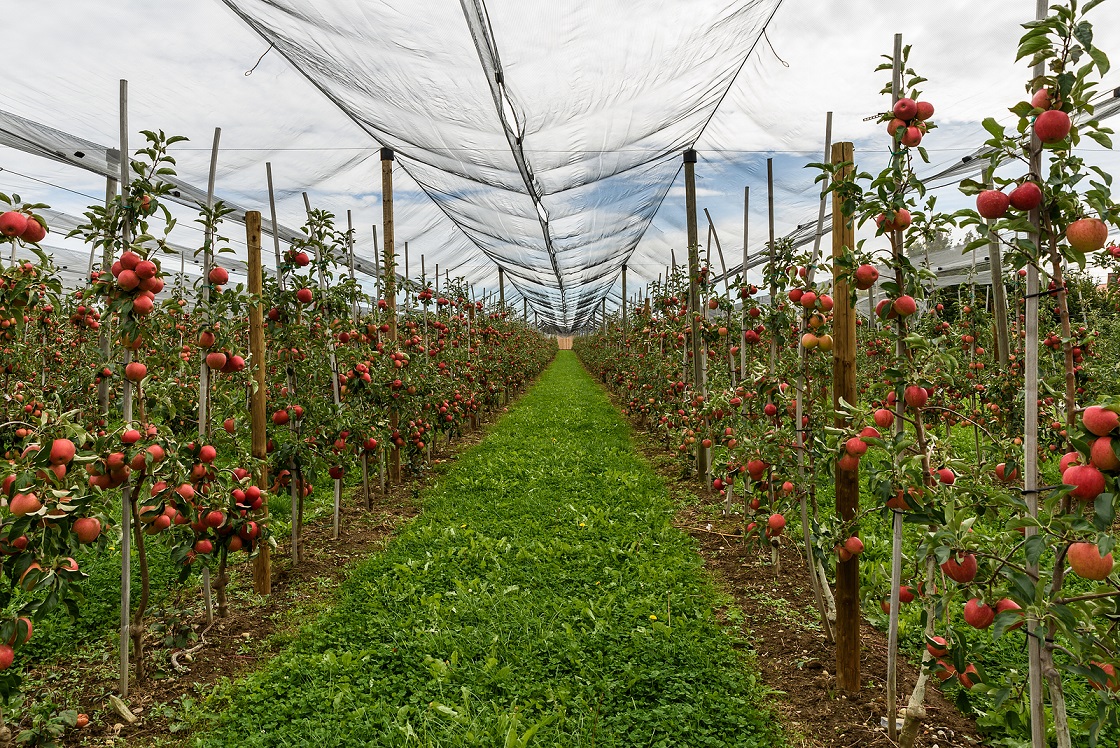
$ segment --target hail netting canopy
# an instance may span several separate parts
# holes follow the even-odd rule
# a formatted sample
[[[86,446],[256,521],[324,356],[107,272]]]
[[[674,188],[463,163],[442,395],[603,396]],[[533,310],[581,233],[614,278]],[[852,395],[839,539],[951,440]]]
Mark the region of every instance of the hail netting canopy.
[[[570,330],[586,323],[644,233],[680,167],[680,152],[695,144],[781,0],[676,0],[528,3],[511,0],[414,0],[406,4],[367,0],[223,0],[375,139],[395,150],[400,165],[477,247],[502,267],[546,324]]]

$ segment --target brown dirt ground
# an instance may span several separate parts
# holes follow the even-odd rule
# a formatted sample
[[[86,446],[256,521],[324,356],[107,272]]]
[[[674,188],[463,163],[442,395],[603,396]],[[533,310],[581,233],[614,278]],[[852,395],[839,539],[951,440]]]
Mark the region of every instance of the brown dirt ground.
[[[827,643],[820,629],[804,559],[794,544],[783,545],[777,575],[768,553],[742,543],[742,515],[724,517],[714,495],[698,488],[695,481],[683,479],[657,437],[632,420],[635,446],[666,481],[673,496],[684,504],[674,523],[697,541],[706,568],[744,614],[740,632],[760,664],[763,681],[777,693],[771,704],[787,727],[792,744],[801,748],[853,748],[894,746],[880,720],[886,715],[885,678],[888,648],[886,634],[864,621],[861,626],[862,652],[861,656],[862,692],[851,697],[836,693],[834,682],[834,647]],[[962,714],[932,681],[926,693],[927,719],[916,744],[924,748],[986,745],[973,720]],[[921,669],[899,658],[899,704],[904,707]]]
[[[340,540],[331,540],[331,516],[320,517],[305,524],[304,561],[293,568],[289,542],[282,542],[273,552],[272,594],[264,598],[253,592],[251,564],[245,562],[229,568],[229,614],[206,629],[197,586],[180,595],[189,617],[186,622],[200,637],[201,649],[180,659],[186,671],[177,673],[170,663],[171,654],[183,649],[162,647],[149,636],[146,645],[150,676],[144,684],[133,684],[126,702],[137,721],[130,724],[110,707],[109,696],[118,693],[116,650],[108,645],[80,652],[74,661],[43,664],[28,674],[28,680],[44,686],[30,697],[48,698],[89,715],[88,727],[68,732],[63,741],[64,746],[153,745],[181,745],[188,737],[173,732],[184,701],[206,695],[221,678],[235,678],[250,671],[276,654],[303,623],[331,602],[338,587],[355,564],[378,550],[405,524],[420,512],[419,494],[435,473],[406,477],[384,495],[377,490],[376,474],[371,476],[372,512],[361,507],[361,489],[356,486],[343,501]],[[446,464],[485,438],[491,424],[505,409],[483,417],[482,427],[458,438],[450,445],[443,439],[433,450],[433,464]]]

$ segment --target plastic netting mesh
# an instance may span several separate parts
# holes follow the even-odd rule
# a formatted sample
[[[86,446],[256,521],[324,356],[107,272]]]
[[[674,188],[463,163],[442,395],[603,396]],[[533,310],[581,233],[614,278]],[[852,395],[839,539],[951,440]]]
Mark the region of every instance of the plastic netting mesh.
[[[528,4],[506,0],[463,0],[459,5],[439,0],[415,0],[405,12],[388,4],[342,0],[224,0],[240,16],[380,144],[394,149],[401,165],[469,240],[503,268],[547,324],[566,329],[582,326],[613,285],[673,183],[682,151],[696,143],[781,0],[693,0],[621,2]]]

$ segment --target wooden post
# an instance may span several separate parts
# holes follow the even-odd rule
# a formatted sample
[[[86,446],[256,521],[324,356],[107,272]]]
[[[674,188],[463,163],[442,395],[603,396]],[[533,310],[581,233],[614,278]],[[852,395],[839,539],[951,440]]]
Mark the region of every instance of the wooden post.
[[[395,352],[398,337],[397,328],[395,256],[394,252],[395,230],[393,210],[393,192],[392,169],[395,156],[392,148],[381,148],[382,175],[385,289],[385,298],[387,306],[390,348]],[[389,477],[391,481],[399,483],[401,479],[399,447],[394,443],[390,451]],[[390,411],[390,430],[395,433],[399,427],[399,410],[393,407]]]
[[[504,269],[500,266],[498,267],[499,289],[499,301],[500,309],[504,311],[505,305],[505,294]]]
[[[198,431],[200,444],[205,444],[209,437],[211,416],[209,390],[210,369],[203,356],[200,365],[199,401],[198,408]],[[208,277],[213,265],[213,246],[216,234],[212,226],[205,231],[202,277],[202,304],[208,305],[211,292],[211,284]],[[215,127],[209,172],[206,208],[210,211],[213,207],[218,153],[221,129]]]
[[[271,163],[266,161],[266,171],[269,200],[271,226],[278,284],[281,291],[285,290],[286,286],[286,281],[285,274],[282,269],[279,229],[277,216]]]
[[[836,584],[836,622],[835,626],[837,689],[853,693],[860,691],[860,609],[858,556],[853,556],[849,561],[837,561]],[[856,350],[856,315],[850,301],[850,292],[847,282],[837,275],[837,266],[833,265],[833,284],[834,292],[833,405],[837,409],[841,398],[854,405],[857,401],[855,354]],[[847,523],[855,518],[859,508],[859,483],[858,470],[837,470],[835,477],[836,512]],[[854,224],[843,215],[840,194],[834,192],[832,209],[833,221],[833,239],[832,256],[834,261],[855,245]],[[831,163],[854,162],[854,148],[851,142],[832,144]],[[853,169],[849,164],[836,178],[845,178]],[[845,419],[837,419],[834,425],[838,428],[848,428]]]
[[[372,225],[372,232],[374,244],[375,284],[375,290],[377,299],[382,298],[382,275],[380,265],[380,251],[378,245],[378,237],[376,225]]]
[[[694,392],[702,394],[705,388],[702,358],[706,353],[706,347],[702,343],[701,329],[704,313],[701,308],[699,282],[700,273],[699,262],[699,250],[695,186],[695,167],[697,156],[695,150],[689,149],[683,155],[685,178],[689,281],[689,309],[691,317],[691,348],[693,355],[692,367]],[[707,451],[702,445],[702,439],[697,439],[696,465],[698,476],[704,481],[707,462]]]
[[[267,497],[268,482],[266,397],[267,393],[266,373],[267,367],[262,304],[263,300],[259,300],[250,308],[249,321],[249,338],[254,386],[251,396],[251,444],[252,454],[257,467],[256,484],[265,493],[264,518],[269,516]],[[248,211],[245,218],[248,267],[248,291],[251,296],[260,299],[263,286],[261,215],[259,211]],[[253,566],[253,579],[254,589],[257,594],[266,595],[271,594],[271,569],[270,548],[267,542],[261,542]]]
[[[996,349],[998,363],[1001,371],[1006,371],[1009,365],[1010,348],[1008,334],[1008,313],[1006,293],[1002,272],[1002,254],[998,239],[992,232],[993,220],[989,219],[986,223],[990,238],[988,249],[990,264],[991,287],[993,296],[995,325]]]
[[[130,593],[131,589],[131,564],[132,506],[130,481],[126,480],[122,488],[121,563],[120,658],[119,689],[122,697],[127,699],[129,688],[130,621],[131,613]],[[120,80],[120,185],[123,199],[127,201],[130,191],[130,154],[128,144],[128,84],[126,80]],[[122,401],[122,415],[124,423],[127,427],[132,419],[133,393],[132,382],[124,377]],[[127,248],[131,240],[129,222],[125,220],[121,222],[122,244]],[[131,350],[124,348],[124,366],[131,362]],[[111,321],[106,318],[104,327],[108,327]]]

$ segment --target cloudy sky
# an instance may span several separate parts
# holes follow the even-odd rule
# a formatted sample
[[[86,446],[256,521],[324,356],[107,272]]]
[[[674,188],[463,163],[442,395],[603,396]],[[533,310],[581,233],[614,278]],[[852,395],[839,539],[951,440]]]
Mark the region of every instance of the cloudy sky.
[[[885,159],[887,140],[867,118],[885,109],[884,74],[872,72],[898,31],[913,48],[911,64],[928,79],[922,96],[936,105],[938,128],[926,141],[934,165],[950,165],[983,141],[982,118],[1009,119],[1007,108],[1023,97],[1028,68],[1013,61],[1021,23],[1032,17],[1034,3],[1024,0],[911,4],[909,12],[883,0],[549,0],[490,0],[485,4],[512,104],[506,115],[524,124],[527,159],[545,190],[544,204],[574,311],[615,283],[622,251],[642,237],[629,261],[631,288],[662,273],[673,249],[684,257],[683,186],[675,153],[699,132],[698,201],[710,210],[728,255],[742,253],[743,187],[752,187],[749,245],[765,239],[765,159],[775,158],[777,233],[816,217],[816,188],[805,164],[822,156],[825,112],[834,112],[833,140],[854,140],[860,166],[876,169]],[[396,172],[398,253],[409,241],[411,274],[418,275],[420,254],[430,276],[436,263],[485,290],[497,287],[495,264],[477,246],[502,259],[528,294],[553,282],[538,215],[515,168],[463,10],[456,0],[284,0],[233,0],[244,18],[219,1],[43,0],[31,11],[6,17],[6,77],[1,109],[97,143],[115,146],[118,136],[118,79],[128,78],[130,130],[156,128],[191,138],[176,151],[182,176],[204,187],[214,127],[222,128],[217,192],[250,208],[267,208],[264,163],[274,164],[281,223],[298,227],[304,216],[301,192],[342,218],[353,211],[360,255],[373,256],[372,224],[381,224],[379,141],[395,144],[402,155]],[[88,172],[0,147],[0,188],[77,215],[104,194],[104,180]],[[1098,44],[1120,65],[1120,2],[1108,0],[1092,13]],[[281,39],[249,77],[244,74],[270,46],[245,20],[263,20]],[[173,237],[183,245],[197,246],[201,235],[184,219]],[[292,58],[341,101],[346,113],[292,65]],[[967,203],[949,187],[938,198],[947,210]],[[1110,153],[1086,154],[1109,169],[1120,165]],[[81,251],[81,247],[52,236],[51,245]],[[413,175],[439,198],[435,203],[409,176]],[[307,14],[274,13],[277,6]]]

